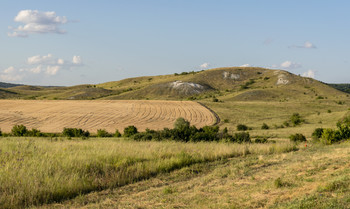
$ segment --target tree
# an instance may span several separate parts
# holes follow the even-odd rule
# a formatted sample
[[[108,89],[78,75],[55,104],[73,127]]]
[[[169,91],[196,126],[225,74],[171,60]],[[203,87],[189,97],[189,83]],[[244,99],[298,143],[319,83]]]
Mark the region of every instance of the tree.
[[[23,125],[16,125],[12,127],[11,133],[15,136],[24,136],[27,132],[28,131],[26,127]]]
[[[190,127],[190,122],[181,117],[180,117],[178,118],[177,118],[174,124],[174,129],[181,129],[185,128]]]
[[[124,129],[124,135],[125,137],[129,137],[137,133],[138,133],[138,131],[136,127],[132,125],[133,126],[129,126]]]

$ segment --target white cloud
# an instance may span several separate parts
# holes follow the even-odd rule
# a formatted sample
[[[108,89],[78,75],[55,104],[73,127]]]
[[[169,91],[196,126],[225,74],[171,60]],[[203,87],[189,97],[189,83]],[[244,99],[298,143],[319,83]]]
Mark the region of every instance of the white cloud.
[[[36,34],[34,33],[40,34],[53,33],[62,34],[66,32],[58,27],[63,24],[66,24],[68,20],[65,16],[57,16],[54,11],[50,11],[44,12],[36,10],[21,10],[14,19],[15,22],[23,23],[25,25],[21,25],[16,28],[10,26],[9,29],[13,31],[8,33],[8,36],[13,37],[28,37],[29,34]]]
[[[11,73],[15,71],[15,68],[12,66],[8,68],[3,71],[3,72],[7,74]]]
[[[308,41],[307,40],[304,44],[304,48],[317,48],[315,45]]]
[[[309,71],[303,73],[302,76],[305,77],[315,78],[315,71],[311,70],[307,70]]]
[[[21,81],[23,79],[23,75],[16,75],[4,74],[0,74],[0,79],[3,81],[12,82]]]
[[[293,45],[288,47],[291,48],[300,48],[311,49],[315,49],[317,48],[314,44],[309,41],[307,41],[302,45]]]
[[[53,61],[53,57],[52,54],[48,54],[47,56],[42,56],[38,55],[30,57],[27,59],[27,63],[31,65],[38,64],[49,63],[47,62]]]
[[[72,62],[74,63],[72,64],[77,64],[78,65],[82,63],[81,57],[79,56],[73,56]]]
[[[74,68],[83,66],[82,64],[82,60],[80,56],[74,56],[72,61],[65,60],[62,58],[56,58],[50,53],[47,55],[37,55],[27,58],[25,64],[19,68],[18,66],[17,70],[14,66],[12,66],[0,72],[0,79],[4,81],[10,82],[19,81],[23,80],[24,78],[43,77],[44,75],[49,76],[54,76],[58,74],[62,70],[69,70]]]
[[[251,65],[249,64],[244,64],[239,67],[251,67]]]
[[[210,67],[210,63],[206,63],[208,62],[201,64],[199,67],[202,69],[208,69],[206,68]]]
[[[57,64],[62,65],[66,62],[62,59],[58,59],[57,62]]]
[[[2,71],[4,72],[1,75],[0,73],[0,78],[2,81],[9,82],[13,82],[22,80],[23,76],[24,75],[18,74],[18,73],[16,69],[12,66],[8,68]]]
[[[47,68],[45,72],[46,74],[51,75],[56,75],[59,70],[60,70],[60,66],[47,66]]]
[[[282,63],[281,62],[280,66],[282,69],[286,69],[289,70],[299,68],[303,66],[301,64],[289,61],[286,61]]]

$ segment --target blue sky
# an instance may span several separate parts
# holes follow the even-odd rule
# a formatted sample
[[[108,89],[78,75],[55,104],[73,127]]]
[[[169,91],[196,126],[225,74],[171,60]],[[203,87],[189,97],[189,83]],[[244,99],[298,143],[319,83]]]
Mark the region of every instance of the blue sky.
[[[350,83],[350,78],[350,26],[350,1],[302,0],[287,1],[275,0],[243,0],[239,1],[211,0],[137,0],[109,1],[105,0],[93,1],[76,0],[72,1],[62,0],[1,0],[0,5],[0,81],[38,85],[73,85],[87,83],[99,83],[137,76],[171,74],[179,72],[229,66],[253,66],[284,69],[296,74],[313,77],[318,80],[333,83]]]

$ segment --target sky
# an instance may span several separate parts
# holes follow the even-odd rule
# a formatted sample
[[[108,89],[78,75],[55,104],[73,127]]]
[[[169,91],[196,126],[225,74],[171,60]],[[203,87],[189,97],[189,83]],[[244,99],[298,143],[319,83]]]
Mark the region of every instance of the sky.
[[[160,75],[202,70],[219,67],[242,66],[250,66],[281,69],[329,83],[350,83],[350,11],[350,0],[295,0],[291,1],[274,0],[112,0],[87,1],[83,0],[0,0],[0,81],[33,85],[49,85],[62,86],[84,84],[95,84],[132,77]]]

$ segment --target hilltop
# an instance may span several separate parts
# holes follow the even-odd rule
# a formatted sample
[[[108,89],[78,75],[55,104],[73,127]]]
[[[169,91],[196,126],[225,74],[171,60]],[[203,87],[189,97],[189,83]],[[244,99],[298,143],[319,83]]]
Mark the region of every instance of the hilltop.
[[[0,88],[0,98],[5,99],[11,98],[26,99],[61,99],[65,100],[70,99],[74,100],[95,99],[107,99],[111,100],[118,99],[155,99],[178,100],[204,100],[208,98],[219,97],[224,96],[224,100],[241,101],[263,101],[308,100],[327,98],[335,99],[345,97],[347,94],[314,79],[302,77],[283,70],[272,70],[263,68],[247,67],[225,67],[196,72],[184,72],[179,74],[154,76],[137,77],[94,85],[81,85],[69,87],[47,87],[20,85],[6,85],[6,88]]]

